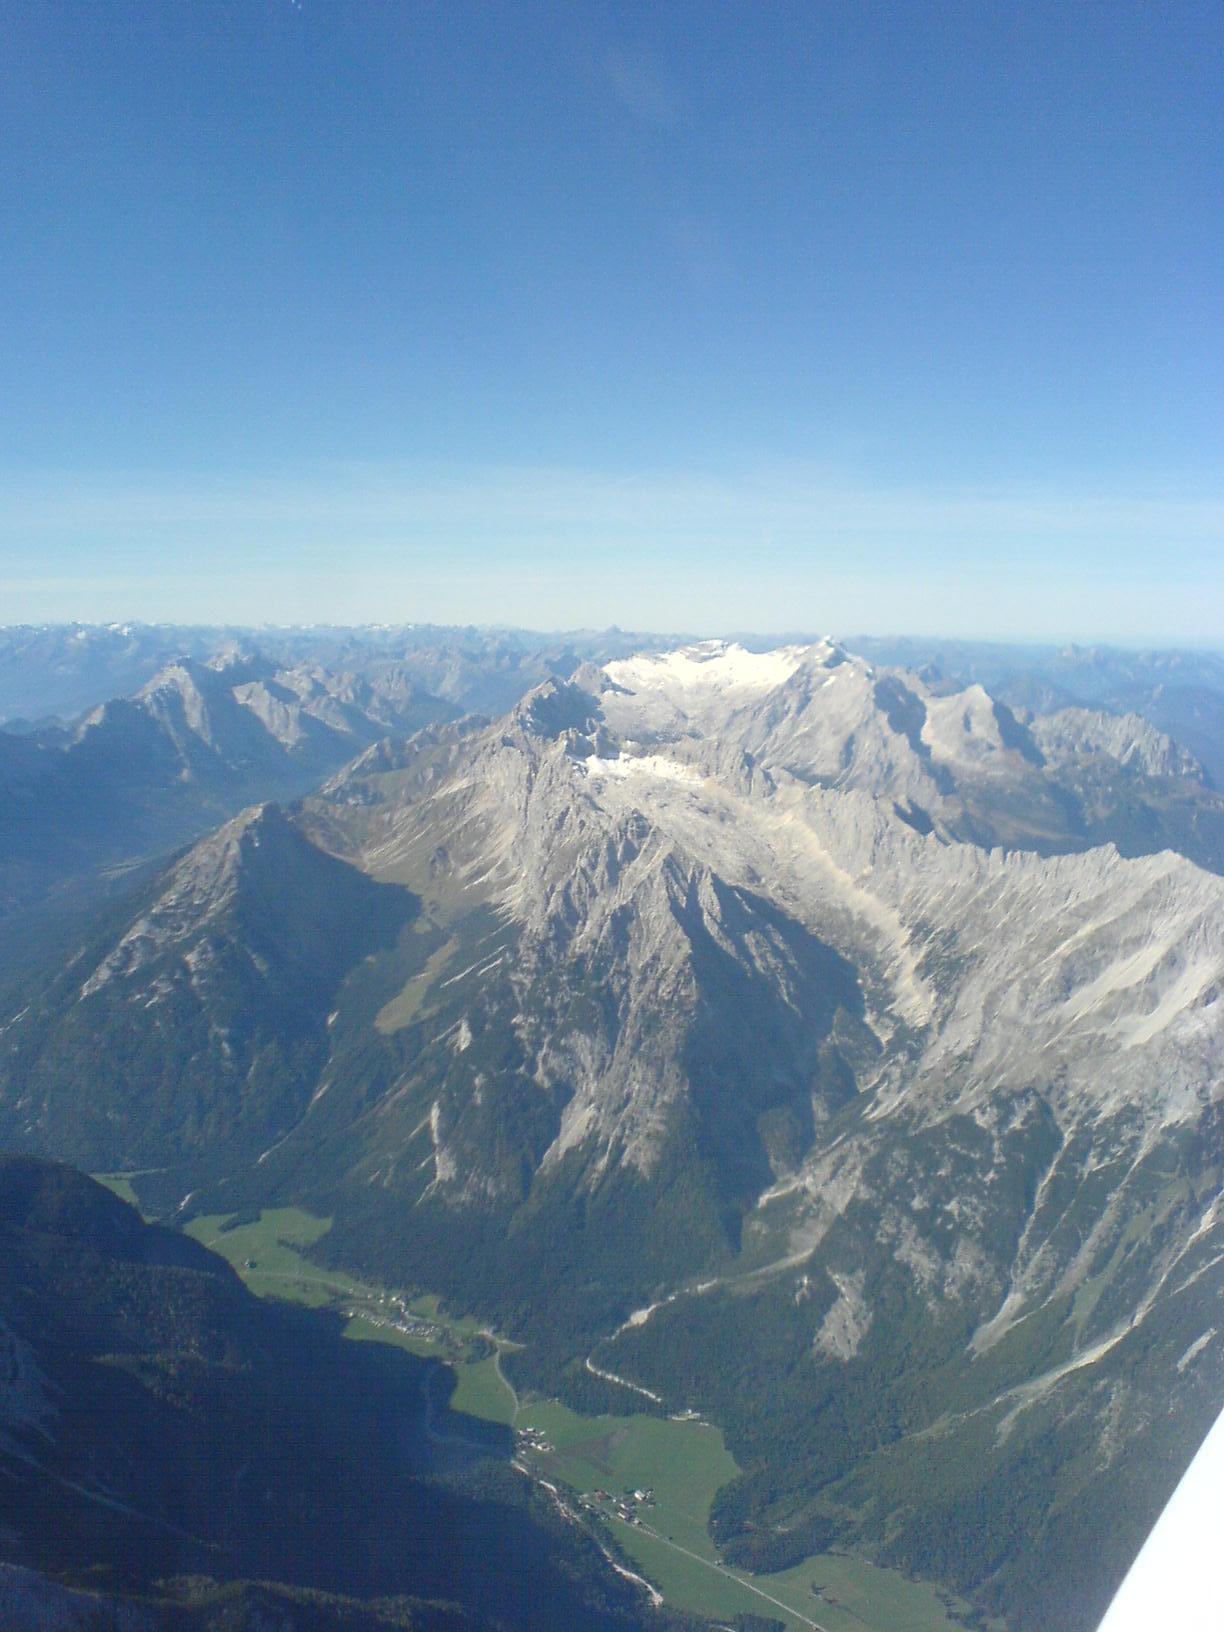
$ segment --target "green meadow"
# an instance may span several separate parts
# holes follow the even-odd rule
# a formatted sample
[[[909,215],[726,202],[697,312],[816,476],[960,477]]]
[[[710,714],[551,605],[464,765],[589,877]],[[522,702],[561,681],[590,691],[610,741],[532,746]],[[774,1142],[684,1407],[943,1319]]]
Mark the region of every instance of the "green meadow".
[[[264,1210],[256,1221],[235,1223],[233,1215],[211,1215],[191,1220],[187,1232],[229,1260],[255,1293],[315,1306],[347,1305],[351,1312],[344,1334],[353,1340],[389,1343],[447,1362],[457,1378],[451,1410],[543,1436],[547,1451],[520,1440],[519,1456],[535,1475],[577,1495],[635,1568],[674,1606],[717,1618],[746,1613],[776,1617],[792,1632],[961,1632],[934,1588],[848,1555],[820,1555],[779,1574],[753,1576],[721,1565],[706,1528],[715,1493],[739,1471],[719,1429],[705,1422],[637,1415],[584,1417],[553,1400],[518,1401],[499,1364],[499,1354],[512,1346],[483,1332],[476,1318],[449,1314],[433,1294],[400,1295],[312,1263],[303,1253],[326,1234],[332,1223],[296,1208]],[[618,1517],[613,1501],[635,1490],[651,1490],[651,1503],[634,1504],[636,1524]],[[106,1179],[122,1195],[122,1175]]]
[[[822,1628],[827,1632],[959,1632],[934,1589],[855,1557],[823,1554],[775,1575],[750,1575],[721,1565],[706,1525],[715,1493],[739,1471],[719,1429],[706,1423],[643,1416],[586,1418],[553,1401],[526,1403],[518,1412],[517,1427],[538,1429],[553,1449],[524,1453],[532,1469],[586,1497],[630,1561],[676,1606],[713,1617],[752,1613],[780,1618],[791,1632]],[[651,1504],[633,1504],[639,1523],[626,1523],[595,1492],[606,1491],[615,1499],[639,1488],[653,1492]]]
[[[129,1175],[124,1173],[95,1173],[90,1176],[97,1182],[103,1185],[136,1210],[140,1211],[139,1203]]]
[[[233,1225],[233,1215],[203,1215],[190,1221],[185,1232],[228,1260],[258,1296],[272,1296],[321,1308],[343,1298],[378,1299],[380,1291],[338,1271],[321,1269],[302,1256],[302,1251],[322,1238],[331,1227],[331,1219],[320,1219],[296,1207],[262,1211],[257,1221]]]

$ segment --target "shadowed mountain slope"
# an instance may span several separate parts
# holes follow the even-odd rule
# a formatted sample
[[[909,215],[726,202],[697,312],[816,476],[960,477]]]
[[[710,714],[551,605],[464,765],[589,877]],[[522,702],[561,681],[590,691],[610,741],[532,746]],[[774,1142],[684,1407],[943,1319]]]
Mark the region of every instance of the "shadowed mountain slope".
[[[255,1300],[224,1262],[177,1232],[145,1224],[133,1210],[80,1173],[27,1158],[0,1158],[0,1557],[0,1617],[6,1627],[87,1624],[145,1628],[314,1628],[350,1632],[385,1626],[440,1632],[590,1626],[608,1631],[664,1625],[605,1565],[595,1548],[533,1498],[525,1481],[492,1465],[461,1480],[441,1476],[423,1421],[423,1397],[440,1367],[379,1345],[345,1343],[319,1315]]]

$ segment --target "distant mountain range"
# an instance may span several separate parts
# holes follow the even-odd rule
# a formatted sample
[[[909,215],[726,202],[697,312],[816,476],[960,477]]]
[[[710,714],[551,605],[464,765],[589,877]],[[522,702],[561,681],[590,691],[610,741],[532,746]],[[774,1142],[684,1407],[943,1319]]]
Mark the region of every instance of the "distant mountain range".
[[[978,681],[1011,706],[1044,713],[1075,706],[1138,714],[1183,744],[1206,766],[1216,786],[1224,787],[1224,651],[1128,651],[1102,646],[1023,647],[956,641],[892,640],[864,637],[852,641],[853,648],[879,663],[919,670],[930,667],[959,686]]]
[[[1010,702],[941,657],[900,669],[824,641],[759,652],[719,642],[567,663],[492,723],[406,689],[404,708],[433,711],[410,736],[381,730],[389,693],[295,670],[179,669],[129,704],[208,787],[252,787],[265,773],[231,747],[248,723],[269,767],[323,765],[342,717],[358,757],[283,808],[267,796],[74,928],[73,948],[28,974],[0,1029],[0,1143],[134,1174],[143,1205],[169,1218],[297,1203],[335,1221],[317,1253],[393,1284],[424,1284],[495,1320],[524,1347],[508,1361],[521,1388],[559,1394],[577,1407],[702,1412],[723,1427],[743,1474],[718,1497],[713,1531],[731,1562],[771,1570],[830,1547],[851,1547],[962,1592],[1013,1632],[1091,1629],[1224,1394],[1221,1063],[1224,1055],[1224,800],[1202,758],[1145,713],[1089,707],[1081,692]]]
[[[126,624],[0,626],[0,728],[24,732],[46,723],[68,723],[107,700],[137,692],[166,667],[185,661],[223,667],[236,658],[257,654],[277,669],[321,668],[333,674],[355,676],[381,691],[386,672],[410,676],[411,684],[464,710],[500,714],[528,689],[553,675],[567,675],[579,661],[628,655],[646,645],[675,643],[682,638],[609,630],[554,634],[428,625],[261,627]]]

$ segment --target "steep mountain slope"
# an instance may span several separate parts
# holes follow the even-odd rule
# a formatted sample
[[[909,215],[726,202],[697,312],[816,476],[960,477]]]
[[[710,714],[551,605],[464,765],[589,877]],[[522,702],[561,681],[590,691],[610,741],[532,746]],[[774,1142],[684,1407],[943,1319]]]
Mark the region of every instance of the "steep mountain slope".
[[[301,1118],[319,1062],[326,1057],[327,1017],[337,989],[353,963],[393,939],[412,911],[403,892],[386,889],[307,843],[276,806],[263,806],[240,815],[187,854],[148,894],[142,910],[116,937],[107,924],[46,989],[32,993],[28,1009],[11,1028],[0,1074],[6,1086],[0,1122],[0,1144],[50,1151],[104,1170],[153,1166],[172,1168],[189,1155],[196,1175],[250,1161]]]
[[[315,1627],[347,1632],[384,1625],[435,1632],[663,1626],[582,1538],[533,1503],[523,1480],[488,1470],[483,1487],[440,1477],[422,1416],[422,1393],[436,1367],[377,1345],[344,1343],[318,1316],[253,1299],[224,1262],[179,1233],[144,1224],[134,1211],[79,1173],[31,1159],[0,1158],[0,1471],[0,1557],[20,1570],[0,1571],[0,1617],[6,1627],[113,1623],[133,1629]]]
[[[982,689],[878,671],[828,642],[760,655],[715,644],[588,667],[536,689],[502,722],[446,724],[372,748],[276,830],[287,868],[259,910],[344,885],[377,893],[336,915],[347,923],[390,901],[382,933],[340,948],[312,1003],[311,1050],[294,1059],[274,1116],[249,1094],[255,1055],[240,1054],[203,1135],[175,1089],[174,1027],[159,1030],[160,993],[192,991],[200,1026],[233,1024],[218,987],[192,985],[194,949],[218,934],[240,963],[251,921],[216,914],[215,892],[173,876],[7,1031],[2,1125],[46,1150],[69,1137],[81,1063],[127,1019],[140,1082],[163,1082],[167,1117],[142,1146],[142,1196],[217,1210],[292,1200],[335,1219],[325,1251],[395,1281],[428,1284],[502,1320],[527,1345],[513,1363],[522,1382],[585,1400],[702,1409],[724,1424],[744,1475],[720,1500],[718,1538],[741,1561],[780,1565],[829,1542],[862,1547],[969,1592],[1017,1632],[1089,1627],[1217,1406],[1224,1364],[1216,1329],[1224,1250],[1220,1215],[1224,880],[1148,837],[1215,854],[1221,805],[1194,760],[1150,727],[1074,710],[1026,723]],[[113,1166],[128,1113],[112,1091],[104,1123],[82,1128],[79,1159]],[[191,880],[213,876],[207,845],[182,864]],[[266,996],[295,977],[270,960]],[[237,845],[238,879],[256,857]]]

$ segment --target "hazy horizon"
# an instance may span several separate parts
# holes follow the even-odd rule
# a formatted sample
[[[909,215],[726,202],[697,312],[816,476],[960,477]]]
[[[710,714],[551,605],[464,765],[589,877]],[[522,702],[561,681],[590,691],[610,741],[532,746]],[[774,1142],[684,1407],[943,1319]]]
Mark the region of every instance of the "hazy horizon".
[[[958,635],[946,631],[908,628],[797,629],[744,626],[692,629],[606,624],[530,625],[502,620],[439,621],[434,619],[341,621],[324,619],[304,621],[168,618],[69,618],[15,619],[0,623],[0,629],[162,630],[169,629],[242,634],[307,632],[372,633],[413,630],[519,636],[542,641],[582,637],[629,635],[654,643],[749,643],[758,647],[813,644],[829,640],[853,650],[856,641],[963,646],[1047,653],[1064,649],[1130,652],[1191,652],[1209,654],[1224,652],[1224,640],[1153,640],[1146,643],[1067,638],[995,638],[988,635]]]

